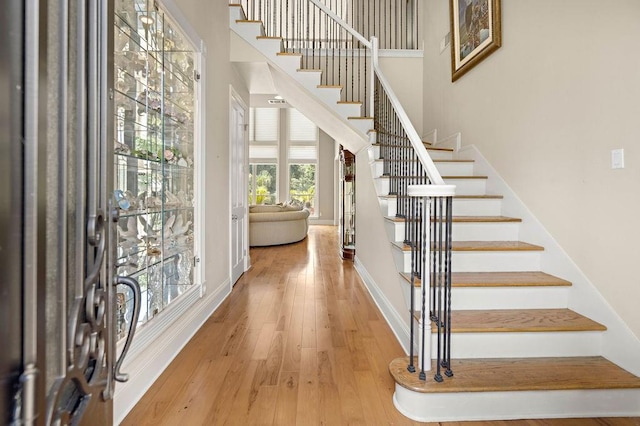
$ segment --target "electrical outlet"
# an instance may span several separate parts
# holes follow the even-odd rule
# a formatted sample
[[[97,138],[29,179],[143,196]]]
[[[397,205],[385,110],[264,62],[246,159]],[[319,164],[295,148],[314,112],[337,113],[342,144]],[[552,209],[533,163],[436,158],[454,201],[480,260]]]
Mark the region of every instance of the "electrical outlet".
[[[624,149],[616,149],[611,151],[611,168],[614,169],[623,169],[624,167]]]

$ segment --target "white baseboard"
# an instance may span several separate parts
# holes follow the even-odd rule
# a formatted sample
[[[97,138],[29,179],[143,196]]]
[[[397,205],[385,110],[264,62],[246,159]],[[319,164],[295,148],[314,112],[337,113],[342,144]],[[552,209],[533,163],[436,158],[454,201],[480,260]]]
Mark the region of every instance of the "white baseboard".
[[[130,380],[125,383],[117,383],[114,396],[113,424],[119,424],[171,362],[203,324],[225,299],[230,293],[230,284],[228,278],[214,290],[209,292],[195,303],[185,312],[152,340],[135,352],[129,354],[123,365],[122,371],[129,374]]]
[[[380,311],[405,352],[405,355],[409,353],[410,330],[408,326],[397,311],[392,305],[382,291],[373,278],[368,272],[356,255],[354,261],[355,268]]]

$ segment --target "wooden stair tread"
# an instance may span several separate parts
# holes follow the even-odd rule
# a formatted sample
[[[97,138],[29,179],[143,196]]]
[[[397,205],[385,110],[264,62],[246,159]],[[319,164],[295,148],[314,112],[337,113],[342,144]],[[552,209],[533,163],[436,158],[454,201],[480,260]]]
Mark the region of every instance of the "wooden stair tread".
[[[456,199],[501,199],[505,198],[501,195],[496,195],[487,194],[483,195],[454,195],[453,198]],[[385,195],[380,195],[379,198],[386,199],[407,198],[411,198],[407,195],[403,195],[399,196],[396,194],[389,194]]]
[[[240,19],[236,20],[236,23],[258,23],[262,24],[262,21],[258,20],[257,20]]]
[[[587,331],[605,331],[606,327],[569,309],[562,308],[558,309],[512,309],[490,310],[452,310],[452,333],[491,332],[532,332]]]
[[[503,216],[453,216],[451,220],[455,223],[500,223],[519,222],[523,221],[519,218],[507,217]],[[405,221],[405,218],[401,217],[389,216],[385,216],[385,219],[394,222],[399,222],[401,223]]]
[[[444,159],[446,160],[433,159],[432,161],[435,163],[473,163],[476,161],[474,160],[454,160],[456,159],[448,160]],[[403,160],[404,159],[390,159],[385,161],[394,162],[415,162],[419,160],[417,159]],[[386,160],[383,158],[379,158],[373,161],[377,162],[383,162]]]
[[[395,148],[413,149],[413,147],[411,146],[389,144],[387,144],[373,143],[372,146],[383,146]],[[451,148],[444,148],[428,146],[424,146],[427,150],[452,152],[455,151]]]
[[[481,287],[537,287],[560,286],[572,286],[571,282],[565,280],[539,271],[526,271],[524,272],[453,272],[451,277],[452,281],[452,287],[456,288]],[[407,282],[411,282],[411,274],[402,272],[401,275]],[[414,281],[414,286],[418,288],[421,286],[421,279],[416,277]]]
[[[362,105],[362,102],[360,101],[339,101],[336,103],[341,104],[355,104]]]
[[[320,72],[321,74],[322,70],[320,69],[311,69],[301,68],[296,70],[298,72]]]
[[[539,271],[526,271],[522,272],[456,272],[452,273],[452,285],[460,287],[474,287],[478,286],[485,287],[516,286],[572,286],[571,282]]]
[[[541,246],[519,241],[452,241],[452,251],[541,251],[545,249]]]
[[[452,359],[453,378],[446,377],[441,384],[432,379],[435,372],[435,364],[427,374],[427,381],[420,381],[417,373],[407,372],[408,357],[394,359],[389,366],[389,370],[396,382],[407,389],[422,393],[479,392],[520,391],[620,389],[640,389],[640,379],[602,357],[528,358],[480,359]]]
[[[361,116],[352,116],[350,117],[346,117],[350,120],[373,120],[374,118],[375,117]]]
[[[317,88],[322,89],[341,89],[344,88],[340,85],[317,85]]]
[[[442,176],[442,179],[488,179],[488,176],[480,175],[464,175],[460,176]]]
[[[518,218],[509,217],[503,216],[453,216],[452,219],[453,222],[468,223],[478,222],[482,223],[487,222],[497,222],[501,223],[510,222],[522,222],[522,219]]]
[[[302,57],[302,55],[301,53],[289,52],[277,52],[276,55],[279,56],[297,56]]]
[[[283,38],[278,36],[264,36],[260,35],[262,36],[256,36],[256,39],[276,40],[283,40]]]
[[[543,247],[520,241],[452,241],[452,251],[544,251]],[[411,247],[401,242],[392,242],[392,245],[404,251],[410,251]]]

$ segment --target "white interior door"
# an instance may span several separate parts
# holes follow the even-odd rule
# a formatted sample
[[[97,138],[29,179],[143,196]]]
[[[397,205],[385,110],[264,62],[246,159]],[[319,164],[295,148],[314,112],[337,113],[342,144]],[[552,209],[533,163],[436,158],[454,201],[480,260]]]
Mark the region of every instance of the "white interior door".
[[[248,229],[247,216],[247,154],[246,107],[232,94],[230,109],[230,150],[231,156],[230,173],[231,221],[231,230],[230,234],[231,244],[231,280],[232,284],[238,280],[248,266],[248,240],[247,233]]]

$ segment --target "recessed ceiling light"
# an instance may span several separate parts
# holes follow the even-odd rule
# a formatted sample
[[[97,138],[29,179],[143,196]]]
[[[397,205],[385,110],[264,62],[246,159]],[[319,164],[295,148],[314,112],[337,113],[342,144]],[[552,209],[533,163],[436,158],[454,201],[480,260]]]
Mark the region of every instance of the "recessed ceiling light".
[[[141,22],[144,26],[148,26],[152,25],[155,21],[153,17],[146,15],[140,15],[139,18]]]

